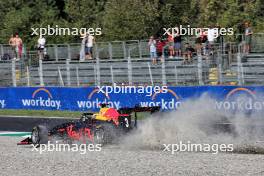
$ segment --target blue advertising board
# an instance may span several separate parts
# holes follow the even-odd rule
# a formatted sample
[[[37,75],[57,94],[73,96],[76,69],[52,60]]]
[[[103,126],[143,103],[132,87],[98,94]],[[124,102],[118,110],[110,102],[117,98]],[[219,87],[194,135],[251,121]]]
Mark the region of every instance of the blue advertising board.
[[[209,97],[215,100],[215,106],[217,109],[249,111],[259,111],[264,110],[264,86],[248,86],[244,87],[236,86],[193,86],[189,87],[166,87],[158,89],[139,89],[139,88],[127,90],[114,90],[109,87],[105,87],[101,88],[95,87],[68,88],[62,87],[27,87],[5,88],[0,88],[0,109],[22,109],[45,110],[60,110],[83,111],[97,111],[99,108],[101,103],[109,103],[109,105],[118,109],[122,107],[133,107],[137,105],[144,106],[160,106],[164,110],[168,110],[177,109],[184,101],[192,99],[196,99],[205,94]]]

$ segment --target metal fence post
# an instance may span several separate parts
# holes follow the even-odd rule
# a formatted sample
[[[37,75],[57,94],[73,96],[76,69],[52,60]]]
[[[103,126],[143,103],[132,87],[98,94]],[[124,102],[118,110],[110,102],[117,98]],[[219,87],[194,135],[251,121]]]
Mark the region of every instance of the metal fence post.
[[[16,81],[16,63],[15,59],[12,59],[11,67],[12,75],[12,79],[13,87],[16,87],[17,86]]]
[[[199,85],[203,85],[202,70],[202,55],[200,54],[198,54],[198,65],[197,63],[198,71],[198,77]]]
[[[140,40],[138,44],[139,50],[139,56],[141,60],[142,58],[142,51],[141,42]]]
[[[242,61],[241,56],[242,58],[242,53],[241,53],[243,49],[243,45],[241,44],[240,43],[238,47],[237,60],[237,69],[238,81],[238,85],[242,85],[244,81],[243,79],[242,70],[243,72],[242,68],[242,64],[241,59]]]
[[[127,56],[126,51],[126,43],[124,42],[122,42],[123,51],[124,57],[125,60],[126,58],[126,54]]]
[[[94,65],[94,84],[96,87],[97,83],[97,68],[95,63]]]
[[[111,61],[112,59],[112,45],[109,41],[108,46],[109,57]]]
[[[238,85],[242,85],[242,81],[243,83],[242,78],[242,67],[241,58],[241,54],[239,53],[237,53],[237,71],[238,81]]]
[[[30,73],[29,68],[30,67],[26,66],[26,70],[27,74],[26,72],[27,76],[27,85],[29,88],[30,84]]]
[[[66,59],[66,68],[67,82],[67,86],[71,86],[71,79],[70,76],[71,78],[70,71],[70,59]]]
[[[54,52],[56,61],[58,61],[58,50],[57,45],[54,45]]]
[[[2,56],[4,55],[4,51],[2,43],[0,46],[1,50],[0,49],[1,53],[1,57]]]
[[[150,74],[151,85],[154,86],[152,74],[150,63],[148,61],[149,76]]]
[[[96,51],[96,82],[97,86],[100,86],[100,65],[99,52],[97,46],[98,45],[95,45]]]
[[[111,74],[112,85],[113,87],[115,83],[114,82],[114,73],[112,65],[111,66],[110,68]]]
[[[64,87],[64,84],[62,76],[60,69],[60,67],[58,67],[58,73],[60,85]]]
[[[161,60],[162,66],[162,84],[164,87],[167,83],[166,81],[166,77],[165,64],[165,59],[163,59]]]
[[[79,70],[77,65],[76,67],[76,72],[77,84],[78,88],[80,85],[79,74]]]
[[[175,76],[175,84],[178,85],[178,78],[177,67],[176,64],[174,68]]]
[[[128,66],[127,64],[128,68],[128,79],[129,85],[130,85],[134,84],[132,82],[132,65],[131,61],[130,50],[128,52],[128,64],[127,62]]]
[[[220,51],[218,51],[217,54],[217,62],[218,70],[217,68],[218,74],[218,81],[221,85],[223,83],[222,70],[222,65],[223,57],[220,56]]]
[[[44,86],[43,75],[43,69],[42,60],[39,60],[39,76],[40,82],[40,86]]]
[[[67,45],[68,59],[71,60],[71,48],[69,44]]]

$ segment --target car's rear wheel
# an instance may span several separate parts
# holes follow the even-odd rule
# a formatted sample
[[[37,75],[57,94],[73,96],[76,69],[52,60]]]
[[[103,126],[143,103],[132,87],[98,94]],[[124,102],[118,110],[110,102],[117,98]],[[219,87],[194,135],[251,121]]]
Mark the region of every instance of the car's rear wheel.
[[[31,134],[32,143],[35,145],[46,144],[48,141],[48,130],[46,126],[39,125],[35,127],[34,127]]]

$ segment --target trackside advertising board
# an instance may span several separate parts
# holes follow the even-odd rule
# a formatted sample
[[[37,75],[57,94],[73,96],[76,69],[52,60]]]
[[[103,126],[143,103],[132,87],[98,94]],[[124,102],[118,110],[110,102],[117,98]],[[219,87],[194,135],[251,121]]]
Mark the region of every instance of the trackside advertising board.
[[[0,88],[0,109],[22,109],[45,110],[60,110],[83,111],[97,111],[99,108],[101,103],[108,103],[109,105],[118,109],[122,107],[133,107],[137,105],[144,106],[160,106],[164,110],[171,110],[176,109],[185,101],[191,99],[196,99],[205,94],[214,100],[215,100],[215,108],[219,109],[235,111],[260,111],[264,110],[264,86],[253,87],[249,86],[248,87],[228,86],[196,86],[191,87],[163,87],[152,89],[146,89],[139,88],[127,90],[113,90],[106,87],[101,88],[97,87],[68,88],[56,87],[27,87],[5,88]]]

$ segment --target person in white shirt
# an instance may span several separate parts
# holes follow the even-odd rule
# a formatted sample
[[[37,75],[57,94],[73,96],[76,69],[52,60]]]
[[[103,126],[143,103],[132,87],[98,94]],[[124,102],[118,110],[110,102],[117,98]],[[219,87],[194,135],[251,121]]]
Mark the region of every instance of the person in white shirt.
[[[210,27],[207,32],[207,38],[209,43],[208,47],[211,54],[212,54],[213,47],[215,39],[218,37],[218,32],[217,28],[214,28]]]
[[[152,63],[155,64],[157,63],[156,58],[157,58],[156,45],[156,41],[153,36],[151,36],[148,43],[149,48],[150,52],[150,56],[152,60]]]
[[[91,59],[93,58],[92,54],[93,50],[93,47],[95,40],[94,36],[93,36],[89,34],[88,35],[86,46],[86,53],[85,51],[86,55],[86,58]]]
[[[43,59],[44,57],[45,48],[46,40],[45,39],[41,34],[38,40],[38,49],[39,59]]]
[[[86,34],[81,34],[81,37],[80,37],[82,40],[81,44],[80,55],[79,59],[80,61],[84,61],[85,59],[85,54],[86,56],[85,51],[86,46],[85,46],[87,41],[87,37]]]
[[[208,42],[211,44],[213,44],[215,39],[218,37],[217,34],[217,29],[215,28],[209,28],[207,33],[209,34],[207,34]]]

